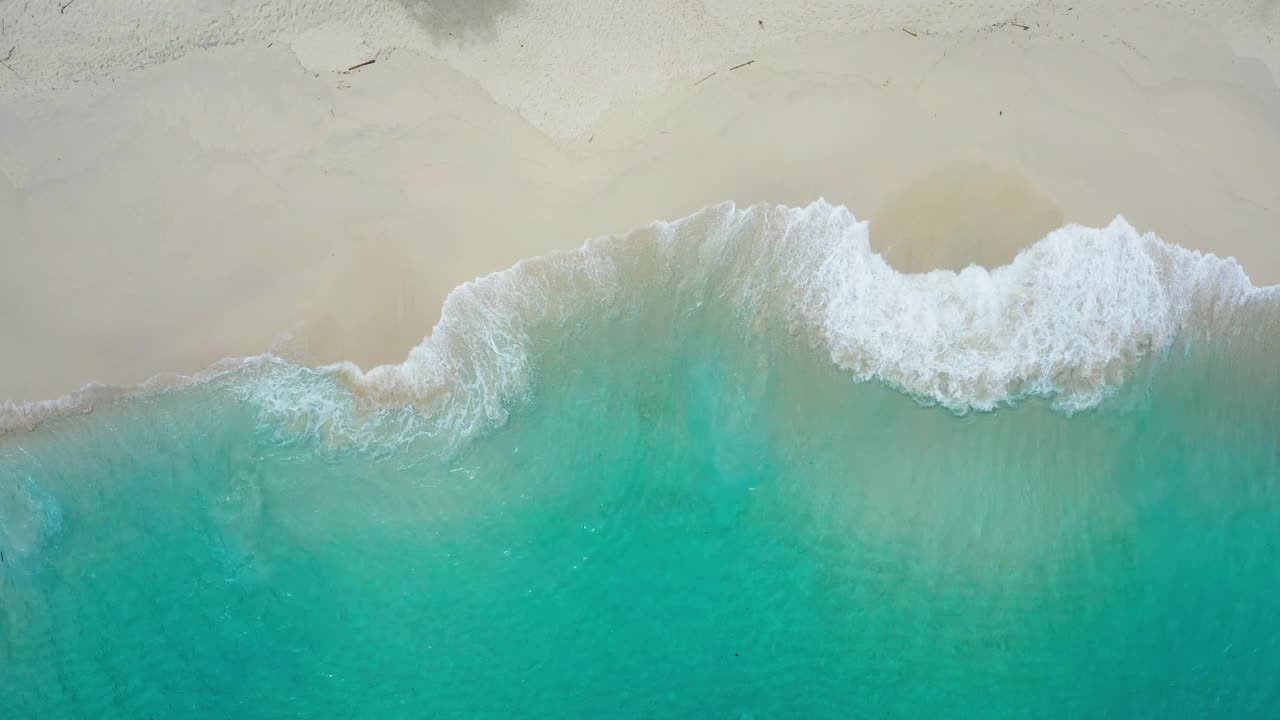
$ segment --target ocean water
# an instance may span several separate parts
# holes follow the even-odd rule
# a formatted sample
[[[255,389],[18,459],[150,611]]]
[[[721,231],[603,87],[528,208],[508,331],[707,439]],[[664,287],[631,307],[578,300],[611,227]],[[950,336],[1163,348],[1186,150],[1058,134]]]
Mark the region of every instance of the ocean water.
[[[1062,228],[1002,268],[901,276],[870,251],[866,226],[821,201],[803,209],[721,206],[518,266],[457,289],[433,333],[401,364],[363,373],[348,365],[309,370],[274,358],[253,358],[164,389],[93,390],[44,406],[5,406],[0,469],[0,718],[456,718],[571,717],[806,718],[1277,718],[1280,707],[1280,294],[1252,286],[1236,264],[1169,246],[1118,221],[1106,229]]]

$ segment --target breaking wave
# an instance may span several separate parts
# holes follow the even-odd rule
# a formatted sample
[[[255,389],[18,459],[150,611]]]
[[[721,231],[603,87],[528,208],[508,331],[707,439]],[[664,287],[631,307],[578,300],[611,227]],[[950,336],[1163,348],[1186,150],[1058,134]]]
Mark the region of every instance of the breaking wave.
[[[844,208],[820,200],[805,207],[715,205],[675,222],[657,222],[623,235],[592,240],[579,249],[531,259],[458,287],[446,299],[438,326],[399,363],[364,371],[348,362],[311,370],[267,356],[223,363],[198,376],[166,380],[131,389],[91,387],[56,401],[0,404],[0,431],[32,426],[49,417],[88,409],[98,402],[233,375],[244,396],[291,427],[358,437],[374,424],[402,438],[433,435],[452,443],[502,421],[532,382],[534,354],[541,343],[583,320],[646,312],[678,323],[683,314],[708,305],[726,311],[748,332],[782,331],[822,352],[859,381],[879,380],[924,402],[958,413],[990,410],[1028,396],[1047,398],[1066,413],[1093,407],[1122,385],[1142,364],[1179,342],[1209,341],[1229,329],[1245,307],[1277,308],[1277,287],[1255,288],[1238,262],[1170,245],[1118,218],[1105,228],[1066,225],[1025,249],[1007,266],[904,275],[871,249],[868,226]]]

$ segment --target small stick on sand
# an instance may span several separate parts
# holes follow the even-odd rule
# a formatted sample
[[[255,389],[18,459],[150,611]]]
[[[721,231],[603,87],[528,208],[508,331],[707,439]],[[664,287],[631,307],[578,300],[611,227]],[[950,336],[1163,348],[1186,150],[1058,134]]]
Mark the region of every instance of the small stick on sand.
[[[1028,26],[1017,23],[1009,23],[1012,25],[1016,27],[1018,27],[1024,30],[1029,30]]]
[[[754,63],[754,60],[750,60],[743,63],[729,68],[729,72],[746,66]]]
[[[717,74],[716,72],[713,72],[694,83],[695,87],[705,81]]]
[[[20,77],[6,62],[11,59],[16,49],[16,44],[7,53],[4,58],[0,59],[0,65],[2,65],[12,73],[16,76]]]
[[[64,14],[66,9],[70,7],[76,0],[69,0],[65,3],[60,3],[59,6],[60,14]]]
[[[375,63],[377,58],[374,58],[352,66],[348,68],[347,73],[355,70]]]
[[[905,28],[902,28],[902,31],[907,34],[915,38],[918,38],[918,35],[914,32]]]

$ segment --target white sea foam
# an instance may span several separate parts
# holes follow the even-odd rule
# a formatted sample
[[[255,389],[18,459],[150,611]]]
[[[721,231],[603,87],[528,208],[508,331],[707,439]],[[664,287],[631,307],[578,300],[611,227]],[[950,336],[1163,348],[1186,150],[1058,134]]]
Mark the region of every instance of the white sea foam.
[[[899,273],[869,247],[868,224],[857,221],[847,209],[819,201],[803,209],[757,206],[742,211],[726,203],[672,223],[657,223],[630,235],[590,242],[577,251],[540,258],[462,286],[449,297],[441,324],[402,364],[379,367],[364,375],[346,366],[351,381],[379,405],[414,403],[437,408],[462,433],[501,418],[528,383],[529,330],[537,320],[603,310],[620,297],[642,292],[676,298],[691,287],[715,283],[720,294],[746,317],[783,320],[797,332],[813,334],[837,364],[861,380],[877,379],[957,412],[992,409],[1023,395],[1047,396],[1068,412],[1096,405],[1144,359],[1183,337],[1206,336],[1228,325],[1236,308],[1259,293],[1236,262],[1166,244],[1153,234],[1141,234],[1120,217],[1103,229],[1072,226],[1061,228],[1019,254],[1011,264],[991,270],[973,266],[959,272]]]
[[[458,440],[501,422],[531,384],[531,352],[540,339],[584,315],[614,312],[643,303],[723,302],[751,328],[781,327],[819,347],[858,380],[881,380],[919,399],[958,412],[990,410],[1024,396],[1046,397],[1067,412],[1094,406],[1125,381],[1142,362],[1181,339],[1209,339],[1230,326],[1234,314],[1249,300],[1278,300],[1276,288],[1255,289],[1238,263],[1170,245],[1118,218],[1105,228],[1065,226],[1021,252],[1010,264],[991,270],[973,266],[959,272],[899,273],[870,248],[868,226],[843,208],[819,200],[803,209],[761,205],[741,210],[727,202],[671,223],[656,223],[622,236],[592,240],[579,249],[528,260],[456,288],[446,300],[438,326],[402,363],[363,371],[348,362],[311,371],[279,361],[263,363],[242,384],[250,400],[296,429],[351,435],[371,417],[394,417],[399,438],[427,434]],[[128,392],[101,388],[49,403],[0,406],[0,428],[24,427]]]

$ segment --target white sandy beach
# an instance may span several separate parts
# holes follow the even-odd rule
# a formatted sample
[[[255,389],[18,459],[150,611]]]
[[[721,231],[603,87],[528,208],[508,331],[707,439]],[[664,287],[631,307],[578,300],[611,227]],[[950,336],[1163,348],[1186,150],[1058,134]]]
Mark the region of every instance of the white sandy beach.
[[[1190,2],[988,1],[957,4],[921,0],[806,3],[803,12],[755,0],[631,4],[529,0],[368,0],[340,5],[305,0],[206,4],[188,12],[154,0],[28,3],[2,0],[0,9],[0,187],[0,399],[33,400],[62,396],[89,381],[129,386],[163,372],[192,373],[222,358],[273,352],[311,364],[350,360],[364,367],[397,361],[433,327],[444,297],[459,283],[530,257],[723,201],[803,204],[822,196],[871,221],[872,243],[901,271],[997,264],[1064,223],[1104,225],[1117,214],[1175,244],[1238,259],[1256,284],[1280,283],[1280,4],[1273,1]]]

